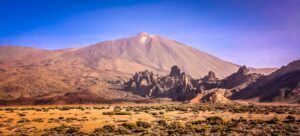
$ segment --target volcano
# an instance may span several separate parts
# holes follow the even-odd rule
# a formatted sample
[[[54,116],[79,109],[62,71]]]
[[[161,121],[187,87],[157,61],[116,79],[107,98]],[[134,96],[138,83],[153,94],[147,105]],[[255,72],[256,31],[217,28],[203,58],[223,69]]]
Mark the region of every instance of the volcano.
[[[19,46],[0,46],[0,99],[8,100],[12,100],[20,97],[41,98],[65,97],[65,95],[71,96],[70,93],[81,94],[77,92],[88,92],[87,94],[98,96],[104,99],[125,99],[138,98],[138,96],[121,91],[106,83],[110,80],[123,78],[125,79],[133,75],[135,72],[147,69],[159,74],[167,74],[172,66],[176,65],[180,67],[182,71],[193,77],[199,78],[204,76],[210,71],[214,71],[217,77],[223,78],[237,71],[240,66],[216,57],[210,54],[167,38],[142,32],[132,37],[124,38],[108,41],[100,42],[86,47],[66,49],[54,50],[39,49]],[[250,71],[266,74],[270,73],[275,69],[258,69],[250,68]]]

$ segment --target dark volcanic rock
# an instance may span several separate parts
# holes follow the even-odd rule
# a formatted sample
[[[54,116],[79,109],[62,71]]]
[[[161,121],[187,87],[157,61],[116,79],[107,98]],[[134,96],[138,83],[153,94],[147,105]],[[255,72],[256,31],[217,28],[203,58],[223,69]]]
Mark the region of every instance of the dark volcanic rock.
[[[126,90],[145,97],[155,97],[153,98],[162,97],[166,97],[181,101],[190,100],[194,98],[199,94],[205,94],[212,93],[214,90],[223,89],[226,91],[222,95],[229,97],[250,85],[254,83],[263,76],[262,75],[253,73],[249,73],[249,69],[245,66],[240,67],[239,70],[226,78],[222,80],[218,79],[213,71],[209,71],[207,75],[200,79],[195,79],[191,77],[185,73],[180,70],[178,66],[173,66],[169,75],[165,76],[154,76],[153,72],[147,70],[140,72],[136,73],[126,84],[127,86]]]
[[[238,71],[237,70],[237,74],[241,75],[245,75],[249,74],[249,70],[250,71],[245,65],[241,67],[240,67]]]
[[[184,73],[185,72],[180,73],[181,70],[176,66],[173,66],[171,70],[170,75],[166,76],[158,77],[160,76],[155,76],[152,74],[154,73],[147,70],[140,72],[136,73],[127,83],[127,87],[126,90],[133,92],[133,93],[141,95],[145,97],[167,97],[171,98],[175,100],[184,100],[192,98],[196,94],[197,90],[193,86],[192,81],[191,83],[192,78]]]
[[[300,103],[300,70],[300,60],[291,63],[279,69],[271,74],[260,79],[255,83],[251,85],[248,86],[232,96],[233,99],[246,99],[257,98],[261,101],[280,101],[296,103]]]
[[[205,90],[209,90],[214,88],[218,88],[219,87],[221,82],[220,81],[216,76],[214,72],[210,71],[209,70],[208,76],[207,74],[204,78],[200,79],[200,83],[199,83],[201,87]]]
[[[255,82],[260,78],[264,76],[259,74],[253,73],[249,73],[249,69],[245,66],[243,66],[239,68],[239,70],[235,73],[227,77],[221,81],[220,89],[221,88],[223,88],[238,91],[246,87]]]
[[[218,79],[213,71],[209,71],[208,75],[204,77],[204,80],[207,81],[214,81],[218,80]]]
[[[181,72],[181,71],[178,66],[177,67],[176,65],[172,67],[171,70],[170,74],[168,75],[171,77],[176,77],[180,76]]]

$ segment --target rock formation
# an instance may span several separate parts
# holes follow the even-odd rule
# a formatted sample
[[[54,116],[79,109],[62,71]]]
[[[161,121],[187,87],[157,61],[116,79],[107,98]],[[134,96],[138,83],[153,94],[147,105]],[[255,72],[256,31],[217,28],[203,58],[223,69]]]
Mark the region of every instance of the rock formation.
[[[192,81],[191,83],[192,78],[180,70],[177,66],[173,66],[169,75],[160,77],[159,76],[155,76],[152,74],[154,73],[147,70],[134,74],[134,76],[127,82],[127,86],[126,90],[133,92],[133,93],[141,95],[147,97],[167,97],[171,98],[175,100],[185,100],[191,97],[196,93],[196,89],[193,86]]]
[[[178,66],[177,67],[176,65],[172,67],[171,70],[170,74],[168,75],[171,77],[176,77],[180,76],[181,72],[181,71]]]
[[[259,79],[263,77],[263,75],[254,73],[250,73],[249,71],[251,71],[245,66],[241,66],[238,71],[229,76],[222,80],[219,87],[222,88],[230,90],[226,93],[226,96],[228,97],[254,83]]]
[[[229,99],[224,96],[224,95],[217,91],[213,91],[213,92],[207,94],[202,97],[199,101],[203,103],[207,103],[214,104],[218,103],[221,104],[225,104],[232,103]]]
[[[232,99],[246,99],[257,98],[261,101],[281,101],[293,103],[300,103],[300,60],[297,60],[281,68],[269,75],[263,77],[253,84],[248,86],[232,96]]]
[[[205,77],[199,80],[200,81],[199,85],[200,85],[202,89],[207,90],[209,90],[213,88],[217,88],[219,87],[221,82],[216,76],[214,72],[210,71],[209,70],[208,75],[204,76]]]
[[[218,79],[213,71],[209,71],[207,75],[200,79],[194,79],[184,72],[181,72],[180,68],[176,65],[171,68],[169,75],[163,76],[154,76],[153,72],[147,70],[134,74],[132,78],[126,83],[127,86],[125,90],[129,91],[142,96],[147,97],[151,97],[155,98],[160,97],[166,97],[171,98],[174,100],[182,101],[194,99],[199,96],[206,96],[205,99],[200,101],[204,102],[208,102],[211,97],[213,98],[217,97],[225,101],[225,99],[219,97],[219,94],[225,98],[230,96],[239,90],[256,81],[261,75],[257,74],[249,73],[249,69],[245,66],[240,67],[238,71],[235,73],[222,80]],[[218,95],[214,94],[214,92],[218,89]],[[221,94],[219,90],[223,90]],[[218,101],[217,99],[213,101]]]

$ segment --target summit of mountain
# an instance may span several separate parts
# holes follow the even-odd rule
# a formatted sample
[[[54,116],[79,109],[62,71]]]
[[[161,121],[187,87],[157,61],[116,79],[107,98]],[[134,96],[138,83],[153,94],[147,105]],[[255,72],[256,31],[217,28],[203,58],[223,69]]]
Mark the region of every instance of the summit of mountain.
[[[197,77],[202,77],[210,71],[214,71],[219,78],[223,78],[237,71],[239,67],[239,65],[223,60],[212,55],[194,48],[170,39],[159,36],[142,32],[132,37],[97,43],[87,47],[80,49],[76,51],[74,56],[78,57],[84,60],[84,65],[91,68],[95,69],[108,70],[114,70],[132,74],[137,71],[141,71],[147,69],[155,72],[160,74],[164,74],[168,73],[170,68],[174,65],[181,67],[182,71],[188,73],[192,76]],[[270,69],[268,70],[258,70],[264,74],[268,74],[275,69]],[[252,68],[251,71],[256,73],[257,69]]]

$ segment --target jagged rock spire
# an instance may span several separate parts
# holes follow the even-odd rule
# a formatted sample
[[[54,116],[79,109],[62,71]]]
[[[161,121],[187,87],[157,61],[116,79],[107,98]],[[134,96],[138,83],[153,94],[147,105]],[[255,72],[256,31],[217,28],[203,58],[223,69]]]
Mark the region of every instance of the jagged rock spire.
[[[237,73],[241,75],[247,75],[248,74],[250,70],[244,65],[241,67],[240,67]]]
[[[169,76],[174,77],[180,76],[181,72],[181,71],[177,65],[174,65],[171,69],[171,71],[169,75]]]

